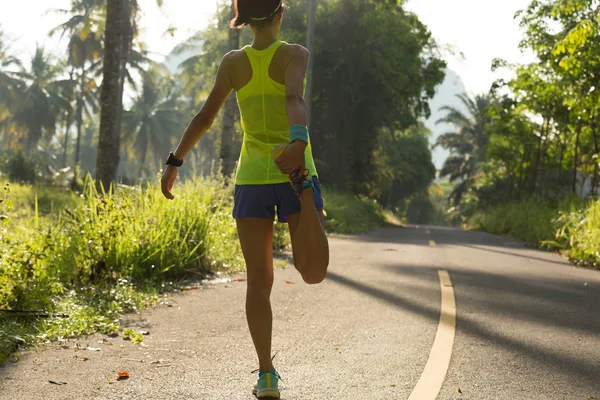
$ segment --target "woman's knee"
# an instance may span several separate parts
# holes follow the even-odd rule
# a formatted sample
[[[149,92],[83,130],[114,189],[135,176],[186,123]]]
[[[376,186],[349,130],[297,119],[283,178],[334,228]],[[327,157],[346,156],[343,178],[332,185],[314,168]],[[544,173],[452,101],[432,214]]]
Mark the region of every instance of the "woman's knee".
[[[322,268],[314,270],[309,270],[303,274],[303,279],[307,284],[312,285],[316,285],[321,283],[326,279],[327,273],[327,268]]]
[[[260,292],[270,293],[273,286],[274,280],[273,274],[265,271],[264,273],[255,273],[248,277],[247,281],[248,291],[253,292],[262,293]]]

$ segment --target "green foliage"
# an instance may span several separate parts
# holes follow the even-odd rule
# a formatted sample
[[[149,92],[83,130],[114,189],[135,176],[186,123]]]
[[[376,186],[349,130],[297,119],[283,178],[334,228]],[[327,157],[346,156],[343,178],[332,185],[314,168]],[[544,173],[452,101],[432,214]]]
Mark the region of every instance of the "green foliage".
[[[378,203],[363,196],[346,194],[333,189],[327,189],[323,188],[323,195],[325,203],[325,209],[327,216],[325,219],[326,232],[346,234],[367,232],[385,224],[386,220],[384,211]]]
[[[488,232],[501,235],[507,235],[523,241],[533,246],[538,246],[553,236],[555,230],[552,221],[556,214],[556,208],[554,205],[532,198],[518,202],[513,202],[488,208],[483,211],[476,213],[469,221],[469,225]]]
[[[416,124],[419,117],[429,115],[427,99],[433,96],[435,86],[443,81],[445,63],[433,56],[431,51],[435,46],[427,29],[416,16],[408,13],[401,6],[377,1],[351,1],[327,1],[319,8],[316,29],[318,33],[315,61],[313,106],[314,110],[311,133],[319,170],[323,177],[323,182],[353,193],[369,195],[369,183],[376,179],[378,172],[375,153],[379,147],[379,133],[384,127],[392,132],[403,131]],[[289,18],[304,18],[303,13]]]
[[[286,249],[290,244],[290,239],[289,235],[288,224],[280,223],[276,220],[274,223],[274,229],[273,248],[275,252],[280,252]]]
[[[123,339],[126,340],[131,340],[133,344],[140,344],[144,341],[143,335],[142,333],[138,333],[134,330],[130,328],[126,328],[123,332]]]
[[[123,339],[125,340],[129,340],[133,339],[136,335],[136,331],[130,328],[126,328],[123,332]]]
[[[374,153],[375,179],[367,184],[369,191],[369,197],[378,199],[383,206],[388,209],[401,208],[411,196],[418,196],[426,190],[435,177],[436,170],[432,162],[431,151],[429,147],[428,135],[430,134],[423,125],[419,124],[402,132],[397,131],[393,133],[383,128],[379,135],[377,151]]]

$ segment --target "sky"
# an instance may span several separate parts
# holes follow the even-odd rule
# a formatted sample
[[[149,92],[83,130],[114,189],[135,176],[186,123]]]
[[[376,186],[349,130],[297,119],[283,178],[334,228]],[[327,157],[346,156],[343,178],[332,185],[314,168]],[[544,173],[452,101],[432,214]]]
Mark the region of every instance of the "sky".
[[[526,7],[531,0],[407,0],[406,7],[416,13],[429,28],[440,45],[451,45],[464,55],[464,59],[447,54],[446,58],[450,68],[459,74],[469,92],[478,93],[488,91],[494,79],[501,76],[492,74],[490,68],[493,58],[504,58],[511,62],[526,62],[532,59],[531,55],[522,55],[517,47],[522,35],[514,18],[515,12]],[[205,27],[216,7],[217,0],[169,0],[165,2],[167,8],[161,12],[155,5],[155,0],[140,0],[142,7],[145,11],[142,21],[142,36],[157,57],[168,54],[173,47],[192,33]],[[25,60],[34,51],[36,42],[42,43],[57,52],[61,48],[56,39],[50,39],[46,36],[48,31],[66,20],[65,15],[46,13],[48,8],[64,8],[69,6],[70,0],[0,0],[0,2],[10,2],[10,6],[3,5],[0,15],[0,26],[13,39],[12,50]],[[177,27],[177,31],[174,37],[164,34],[170,25]]]

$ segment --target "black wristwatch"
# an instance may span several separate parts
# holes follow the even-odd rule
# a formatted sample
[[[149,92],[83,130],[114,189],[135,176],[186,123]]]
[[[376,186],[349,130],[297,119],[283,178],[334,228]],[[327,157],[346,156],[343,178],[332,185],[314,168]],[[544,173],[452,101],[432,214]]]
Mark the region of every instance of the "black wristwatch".
[[[184,160],[178,159],[175,157],[173,152],[171,152],[165,164],[169,166],[180,167],[183,165]]]

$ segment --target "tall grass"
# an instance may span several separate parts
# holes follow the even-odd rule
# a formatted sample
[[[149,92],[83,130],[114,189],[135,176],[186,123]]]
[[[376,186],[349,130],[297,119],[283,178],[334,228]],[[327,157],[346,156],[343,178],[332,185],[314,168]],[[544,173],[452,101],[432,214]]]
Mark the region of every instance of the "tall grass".
[[[589,202],[586,206],[579,209],[575,208],[568,212],[561,212],[553,222],[558,229],[554,239],[546,241],[547,244],[564,251],[574,263],[582,265],[592,266],[600,268],[600,200],[594,200]]]
[[[13,185],[7,186],[0,203],[0,215],[4,215],[0,229],[0,347],[0,359],[18,342],[24,340],[29,343],[56,338],[76,336],[97,331],[108,333],[118,330],[118,317],[121,313],[137,309],[151,303],[158,293],[178,279],[220,271],[237,271],[244,267],[234,222],[231,217],[232,199],[231,192],[216,179],[197,179],[178,185],[176,201],[165,200],[157,186],[122,189],[118,193],[99,195],[90,180],[81,195],[65,197],[50,190]],[[67,314],[68,318],[54,317],[55,314]],[[34,313],[13,313],[16,309]],[[60,205],[64,207],[59,213],[56,208]]]

